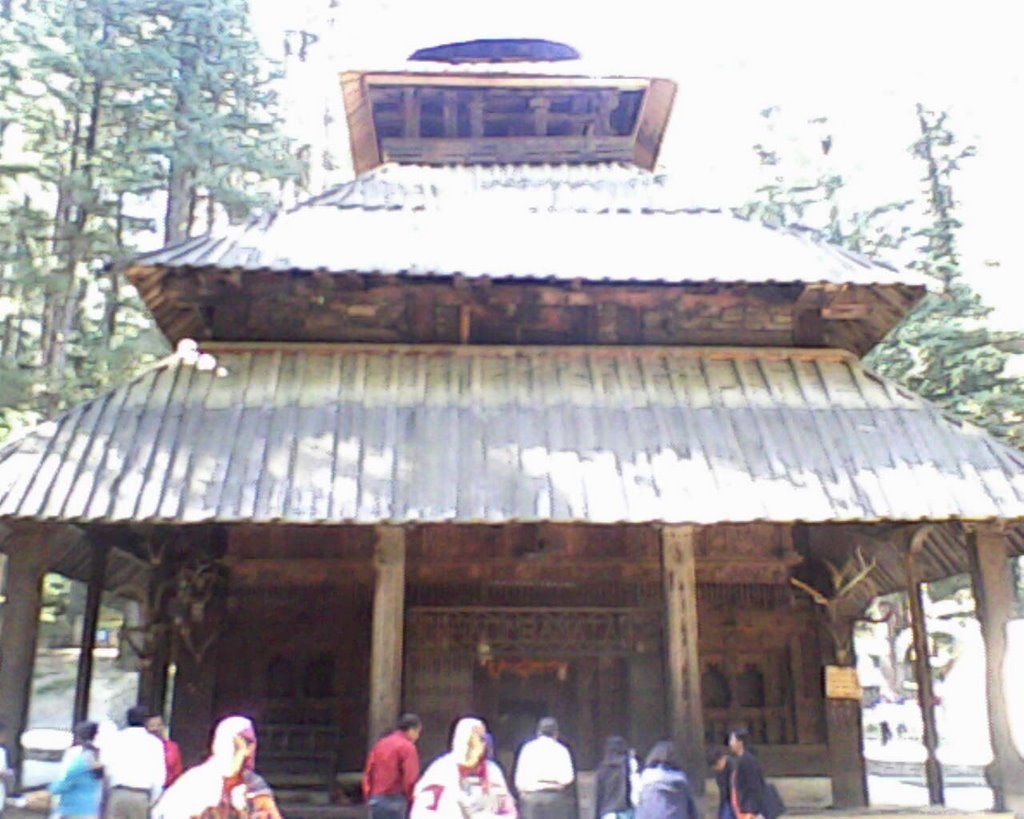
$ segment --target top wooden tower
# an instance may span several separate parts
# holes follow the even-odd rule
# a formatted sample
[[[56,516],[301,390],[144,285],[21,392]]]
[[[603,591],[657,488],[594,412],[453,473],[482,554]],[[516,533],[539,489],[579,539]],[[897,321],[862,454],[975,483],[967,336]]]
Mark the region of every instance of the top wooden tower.
[[[479,40],[427,48],[396,69],[346,72],[342,80],[357,177],[295,206],[214,235],[200,237],[129,260],[126,271],[172,344],[181,341],[562,345],[707,345],[769,347],[835,347],[862,354],[886,334],[925,292],[921,277],[814,240],[798,230],[775,229],[695,206],[686,191],[654,168],[676,92],[671,80],[606,76],[583,65],[569,46],[537,40]]]
[[[388,162],[408,164],[564,164],[604,162],[628,162],[649,170],[654,168],[677,86],[670,80],[617,76],[598,77],[573,71],[555,72],[552,65],[577,59],[579,55],[567,45],[540,40],[478,40],[423,49],[411,55],[409,64],[397,70],[345,72],[341,77],[356,173],[362,173]]]

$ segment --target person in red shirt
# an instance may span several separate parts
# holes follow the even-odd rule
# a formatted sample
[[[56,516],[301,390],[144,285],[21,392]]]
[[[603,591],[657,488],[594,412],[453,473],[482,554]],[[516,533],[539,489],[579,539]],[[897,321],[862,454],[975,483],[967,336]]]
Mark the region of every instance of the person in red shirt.
[[[378,740],[369,753],[363,776],[363,795],[369,806],[370,819],[405,819],[411,801],[414,786],[419,777],[420,767],[418,752],[415,745],[421,733],[422,725],[420,718],[414,714],[404,714],[399,719],[395,730]]]
[[[145,729],[163,742],[166,772],[165,788],[170,786],[184,771],[180,748],[176,742],[167,738],[165,725],[161,715],[152,715],[145,721]]]

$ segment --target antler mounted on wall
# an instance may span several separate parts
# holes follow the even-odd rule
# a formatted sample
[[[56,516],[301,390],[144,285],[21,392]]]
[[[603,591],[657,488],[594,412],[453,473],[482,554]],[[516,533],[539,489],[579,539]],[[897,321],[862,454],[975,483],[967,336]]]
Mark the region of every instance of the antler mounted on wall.
[[[220,628],[207,622],[206,614],[211,601],[221,589],[226,576],[226,570],[219,557],[203,545],[180,543],[167,539],[155,539],[145,544],[152,577],[148,593],[146,622],[138,626],[127,626],[122,630],[126,640],[144,665],[151,662],[168,633],[178,638],[179,644],[197,663],[202,661],[219,636]]]
[[[849,615],[850,603],[855,600],[854,592],[866,584],[875,584],[870,576],[878,565],[876,559],[867,560],[859,546],[847,561],[839,566],[827,560],[821,561],[829,570],[832,589],[826,593],[797,578],[790,578],[790,583],[807,594],[825,612],[825,625],[834,643],[837,664],[849,666],[852,662],[852,630],[849,626],[854,618]]]
[[[180,566],[176,575],[176,593],[170,603],[170,621],[182,647],[190,654],[197,664],[201,663],[220,635],[220,626],[209,623],[206,616],[209,604],[222,589],[226,574],[225,567],[219,559],[198,553],[191,561]]]

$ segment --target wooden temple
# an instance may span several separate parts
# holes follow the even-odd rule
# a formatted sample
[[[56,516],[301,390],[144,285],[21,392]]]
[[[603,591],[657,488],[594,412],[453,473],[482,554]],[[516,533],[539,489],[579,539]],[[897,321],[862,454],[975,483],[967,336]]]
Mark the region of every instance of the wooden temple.
[[[557,716],[581,770],[594,768],[605,735],[622,734],[642,753],[661,737],[676,737],[699,784],[705,746],[738,725],[750,729],[769,775],[827,779],[836,806],[866,804],[859,701],[850,680],[853,625],[876,595],[971,571],[987,642],[996,806],[1024,809],[1024,762],[1010,739],[1001,666],[1012,599],[1010,556],[1024,551],[1024,456],[865,369],[859,359],[926,294],[922,279],[790,230],[772,229],[694,206],[670,178],[653,171],[676,91],[670,80],[592,76],[546,51],[486,42],[438,49],[398,70],[346,72],[341,78],[357,177],[294,209],[132,259],[124,268],[177,352],[125,385],[71,410],[0,448],[0,547],[9,557],[0,649],[0,718],[16,729],[25,723],[43,572],[57,570],[101,588],[130,588],[147,609],[142,698],[169,711],[174,734],[195,760],[218,716],[241,711],[258,721],[272,783],[274,761],[325,780],[360,768],[367,746],[405,709],[424,717],[423,758],[441,752],[451,720],[469,711],[487,718],[505,764],[542,714]],[[88,703],[90,636],[85,634],[76,714]],[[931,777],[940,775],[930,737]]]

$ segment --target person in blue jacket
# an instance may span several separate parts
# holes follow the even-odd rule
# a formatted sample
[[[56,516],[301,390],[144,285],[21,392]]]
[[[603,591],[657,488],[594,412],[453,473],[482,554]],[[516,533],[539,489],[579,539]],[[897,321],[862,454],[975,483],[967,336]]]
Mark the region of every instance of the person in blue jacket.
[[[74,744],[64,756],[58,779],[50,785],[49,791],[60,800],[54,814],[63,819],[96,819],[100,814],[103,789],[103,768],[99,760],[99,753],[94,743],[98,728],[96,722],[84,721],[74,727]]]
[[[648,755],[640,780],[640,793],[634,819],[700,819],[687,777],[682,769],[674,743],[667,741],[657,742]]]

